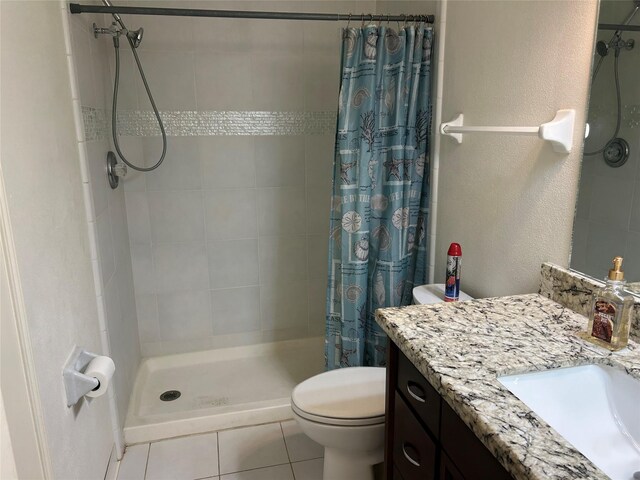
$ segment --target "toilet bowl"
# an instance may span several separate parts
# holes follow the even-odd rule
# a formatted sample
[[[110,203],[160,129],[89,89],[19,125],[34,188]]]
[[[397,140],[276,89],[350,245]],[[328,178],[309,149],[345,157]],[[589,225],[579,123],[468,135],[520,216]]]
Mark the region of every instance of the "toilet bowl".
[[[319,374],[301,383],[292,391],[291,404],[294,417],[306,435],[324,447],[324,480],[373,480],[373,465],[383,462],[384,427],[385,417],[385,385],[386,369],[377,367],[349,367]]]
[[[349,367],[319,374],[297,385],[292,394],[291,405],[294,417],[306,435],[324,447],[324,480],[374,480],[373,465],[383,462],[384,452],[385,395],[386,369],[375,367]],[[414,304],[432,304],[442,302],[444,297],[444,284],[419,285],[413,289]],[[460,301],[473,299],[466,294],[460,291]]]

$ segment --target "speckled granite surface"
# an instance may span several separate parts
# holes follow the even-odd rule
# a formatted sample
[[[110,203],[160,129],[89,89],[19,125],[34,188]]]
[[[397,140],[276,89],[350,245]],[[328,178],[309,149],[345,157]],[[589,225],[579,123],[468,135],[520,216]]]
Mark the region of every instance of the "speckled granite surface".
[[[544,296],[557,302],[584,316],[588,316],[591,303],[591,295],[594,290],[602,286],[603,282],[597,283],[591,278],[568,270],[550,263],[544,263],[541,268],[541,279],[539,293]],[[630,337],[640,343],[640,299],[636,299],[631,320]]]
[[[601,479],[609,478],[497,381],[497,376],[593,363],[604,364],[625,369],[636,378],[640,378],[640,346],[632,341],[627,349],[613,354],[577,338],[574,333],[586,328],[586,318],[559,304],[538,294],[530,294],[465,302],[383,309],[377,312],[376,319],[389,336],[510,473],[517,479]]]

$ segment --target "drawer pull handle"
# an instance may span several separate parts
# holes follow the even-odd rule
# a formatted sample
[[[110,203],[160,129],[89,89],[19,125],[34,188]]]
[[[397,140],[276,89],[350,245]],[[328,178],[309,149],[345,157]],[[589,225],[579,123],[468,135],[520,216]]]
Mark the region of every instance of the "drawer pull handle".
[[[417,467],[420,467],[419,459],[419,455],[418,455],[416,450],[410,444],[406,443],[404,443],[402,449],[404,455],[407,460],[412,464]],[[418,461],[411,457],[411,456],[407,451],[408,448],[417,458],[418,456]]]
[[[426,403],[426,395],[424,391],[420,386],[420,385],[412,381],[408,381],[407,384],[406,389],[408,393],[412,398],[421,403]]]

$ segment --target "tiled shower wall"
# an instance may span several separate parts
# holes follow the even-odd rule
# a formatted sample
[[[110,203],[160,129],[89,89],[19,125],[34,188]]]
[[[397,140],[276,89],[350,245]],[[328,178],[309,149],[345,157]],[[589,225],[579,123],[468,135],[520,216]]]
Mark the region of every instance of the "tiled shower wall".
[[[108,185],[105,170],[106,155],[111,148],[104,128],[94,128],[99,122],[89,121],[83,130],[81,120],[77,134],[80,145],[81,167],[91,246],[95,286],[98,304],[98,314],[107,330],[109,352],[104,352],[113,358],[116,368],[113,383],[116,388],[109,391],[109,395],[115,397],[120,428],[124,423],[130,396],[141,356],[137,329],[135,300],[124,193],[122,189],[112,190]],[[109,44],[106,39],[95,40],[91,26],[93,22],[103,23],[100,15],[68,15],[71,35],[72,58],[75,68],[78,96],[74,101],[87,119],[98,114],[104,122],[106,105],[110,98],[111,81],[106,61]],[[121,436],[121,430],[115,427],[116,435]]]
[[[128,28],[146,28],[139,54],[158,107],[170,121],[169,150],[163,166],[148,175],[131,173],[124,182],[141,350],[147,356],[319,335],[324,332],[328,221],[330,207],[335,115],[339,80],[340,25],[333,23],[222,19],[128,17]],[[120,95],[122,146],[132,161],[149,165],[157,159],[162,145],[149,114],[150,107],[129,52],[123,49]],[[211,2],[193,4],[205,8],[268,10],[345,11],[372,11],[375,2]],[[145,116],[147,128],[134,128],[127,118]],[[231,122],[218,123],[220,118],[233,119],[233,128],[226,129]],[[110,64],[113,73],[113,53],[109,52]]]
[[[597,278],[603,278],[611,266],[611,259],[618,254],[625,257],[624,268],[628,281],[640,281],[640,88],[638,81],[640,74],[640,34],[636,32],[624,32],[623,40],[635,39],[636,45],[632,51],[622,50],[619,59],[619,69],[622,104],[622,118],[619,136],[627,140],[631,154],[626,164],[615,169],[606,165],[601,154],[590,156],[584,155],[574,231],[571,267]],[[616,92],[614,80],[614,53],[612,49],[602,65],[592,89],[589,107],[590,138],[584,148],[588,151],[600,149],[614,132],[616,121]],[[600,23],[619,23],[626,20],[635,5],[631,0],[601,2]],[[613,32],[600,30],[597,40],[610,41]],[[637,13],[633,23],[640,21],[640,13]]]

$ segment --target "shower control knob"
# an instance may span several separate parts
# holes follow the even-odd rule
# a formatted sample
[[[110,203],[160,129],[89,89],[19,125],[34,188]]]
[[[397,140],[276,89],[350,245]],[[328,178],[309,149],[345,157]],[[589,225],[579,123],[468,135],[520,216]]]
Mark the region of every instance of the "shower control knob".
[[[113,171],[116,176],[123,178],[127,175],[128,170],[126,165],[122,163],[119,163],[114,166]]]
[[[122,163],[118,163],[117,159],[113,151],[109,151],[107,154],[107,162],[106,171],[109,184],[112,189],[116,189],[119,184],[119,179],[125,177],[127,173],[127,166]]]

